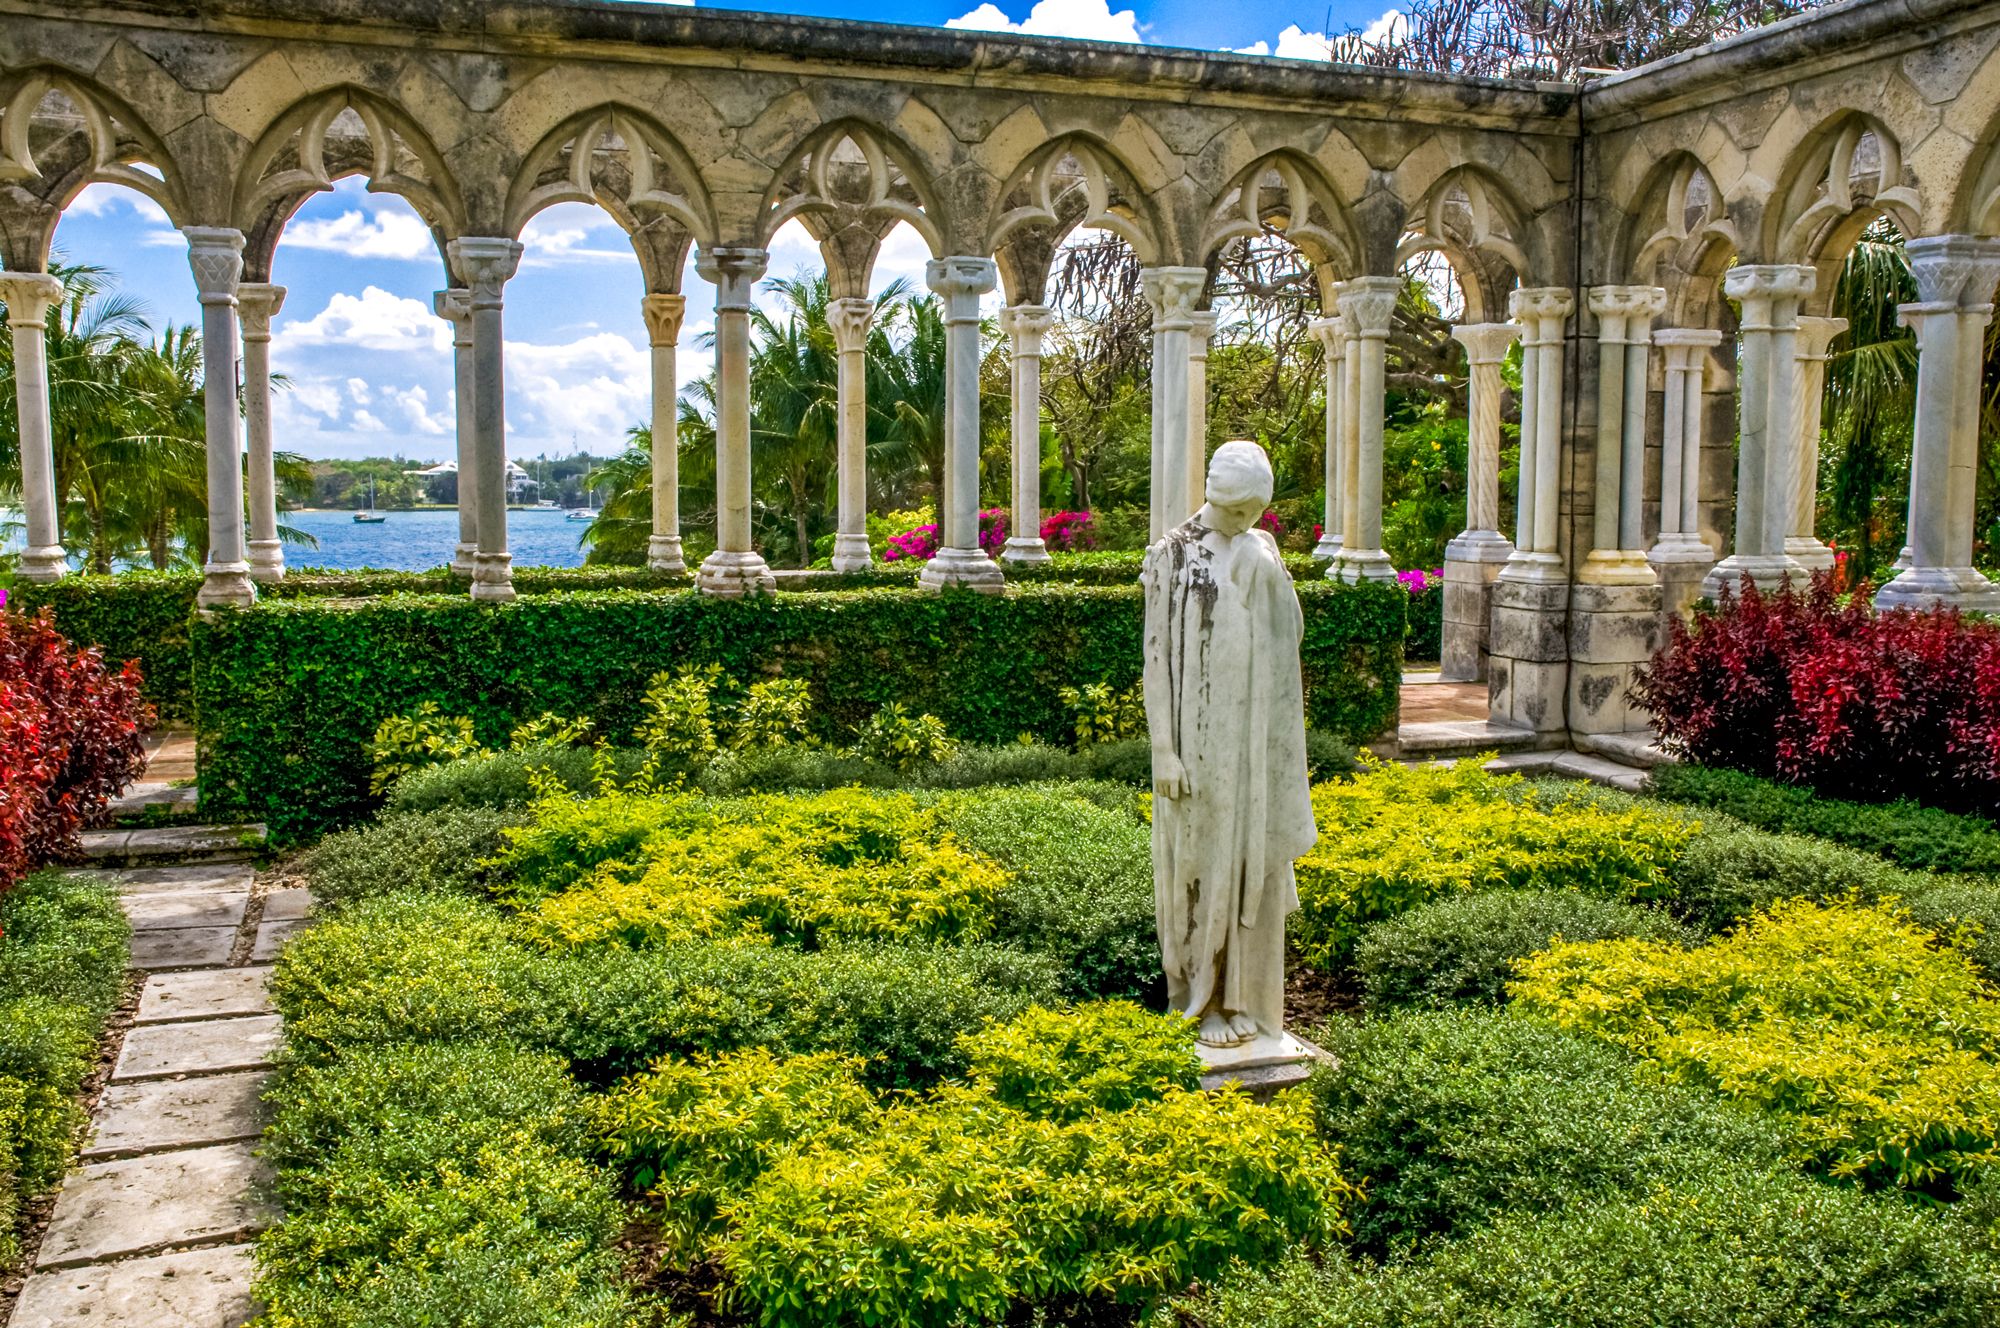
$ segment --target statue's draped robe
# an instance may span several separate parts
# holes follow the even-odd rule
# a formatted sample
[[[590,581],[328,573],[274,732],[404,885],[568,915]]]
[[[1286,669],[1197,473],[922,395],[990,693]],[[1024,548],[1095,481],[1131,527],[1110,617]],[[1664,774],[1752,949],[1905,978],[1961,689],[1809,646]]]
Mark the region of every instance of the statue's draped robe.
[[[1144,696],[1156,747],[1164,736],[1187,771],[1192,793],[1179,799],[1154,798],[1153,844],[1158,932],[1171,1006],[1194,1019],[1215,1011],[1249,1015],[1267,1036],[1283,1032],[1284,923],[1298,902],[1292,863],[1316,842],[1306,767],[1300,652],[1303,618],[1295,590],[1271,535],[1254,529],[1234,538],[1206,529],[1197,516],[1148,549],[1143,576],[1146,610]]]

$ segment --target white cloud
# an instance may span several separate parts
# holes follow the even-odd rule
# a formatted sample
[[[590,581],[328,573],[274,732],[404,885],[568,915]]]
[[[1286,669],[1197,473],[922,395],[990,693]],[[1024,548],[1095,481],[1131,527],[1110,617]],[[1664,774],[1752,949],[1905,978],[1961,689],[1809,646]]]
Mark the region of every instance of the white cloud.
[[[566,446],[573,435],[579,446],[601,452],[621,442],[628,427],[649,417],[651,393],[649,353],[618,333],[598,332],[569,343],[549,345],[509,341],[505,346],[510,438],[537,439]],[[684,356],[681,371],[685,375],[691,367]]]
[[[383,393],[385,400],[398,408],[406,422],[419,433],[437,435],[455,431],[454,424],[434,414],[429,407],[429,394],[422,386],[414,386],[407,389],[385,388]]]
[[[359,297],[336,292],[320,312],[307,319],[281,323],[274,335],[274,357],[281,359],[299,347],[330,346],[353,350],[384,351],[405,354],[430,353],[449,354],[451,343],[450,325],[436,316],[430,305],[417,299],[397,296],[370,284]]]
[[[280,246],[339,253],[351,258],[405,260],[438,259],[438,252],[434,238],[423,222],[410,212],[386,208],[372,216],[352,210],[331,218],[294,220],[280,238]]]
[[[1274,51],[1269,43],[1261,40],[1243,48],[1234,48],[1236,53],[1309,61],[1328,61],[1331,57],[1331,40],[1325,32],[1303,30],[1298,24],[1290,24],[1280,33]],[[1395,36],[1406,24],[1405,16],[1399,10],[1391,9],[1366,26],[1360,33],[1361,40],[1371,44],[1381,43]]]
[[[357,405],[366,405],[370,403],[372,390],[370,384],[364,379],[357,377],[349,377],[346,383],[348,395]]]
[[[1142,43],[1135,12],[1129,9],[1113,12],[1107,0],[1037,0],[1024,21],[1015,22],[991,0],[987,0],[975,9],[944,24],[949,28],[1005,32],[1131,43]]]
[[[328,379],[292,376],[287,392],[278,398],[280,409],[289,403],[304,413],[329,418],[337,417],[341,409],[342,397],[339,388]]]
[[[356,410],[350,418],[350,427],[354,432],[377,433],[387,432],[387,426],[368,410]]]

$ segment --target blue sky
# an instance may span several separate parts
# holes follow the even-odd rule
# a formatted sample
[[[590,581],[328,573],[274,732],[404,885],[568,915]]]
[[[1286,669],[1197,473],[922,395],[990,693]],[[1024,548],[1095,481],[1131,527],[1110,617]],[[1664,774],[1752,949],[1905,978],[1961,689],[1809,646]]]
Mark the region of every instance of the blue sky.
[[[443,284],[443,268],[428,233],[402,199],[367,193],[361,180],[350,179],[308,201],[290,224],[278,249],[273,279],[289,291],[274,328],[273,364],[291,380],[275,402],[274,433],[278,447],[314,458],[404,454],[431,461],[451,455],[455,445],[449,329],[430,312],[431,293]],[[646,418],[649,384],[639,270],[623,231],[595,207],[563,204],[539,214],[526,233],[523,267],[507,288],[508,451],[514,458],[617,450],[628,427]],[[1204,0],[1136,0],[1124,7],[1097,0],[816,0],[806,3],[767,2],[730,8],[1036,33],[1324,59],[1324,33],[1367,27],[1381,21],[1386,4],[1235,6]],[[154,327],[199,320],[183,242],[156,207],[135,192],[92,185],[65,214],[55,239],[62,260],[106,267],[144,304]],[[681,288],[690,298],[680,357],[683,383],[708,372],[710,359],[692,343],[712,325],[709,285],[688,271]],[[897,229],[874,269],[878,285],[901,277],[920,287],[926,251],[912,231]],[[770,276],[795,276],[819,271],[817,250],[793,222],[774,241]]]

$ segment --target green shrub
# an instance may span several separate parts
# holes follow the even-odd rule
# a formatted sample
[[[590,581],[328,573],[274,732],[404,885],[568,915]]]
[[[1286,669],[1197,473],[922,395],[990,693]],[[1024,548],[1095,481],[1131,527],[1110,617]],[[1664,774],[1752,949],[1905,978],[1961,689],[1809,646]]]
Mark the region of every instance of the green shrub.
[[[1103,743],[1134,740],[1146,736],[1146,721],[1142,688],[1137,682],[1121,692],[1102,682],[1060,689],[1059,697],[1072,716],[1074,744],[1080,749]]]
[[[2000,982],[2000,884],[1986,879],[1947,879],[1901,901],[1901,906],[1918,925],[1957,944],[1982,971],[1990,982]]]
[[[890,702],[882,706],[857,732],[855,751],[865,759],[907,773],[924,767],[942,765],[956,755],[959,745],[949,734],[942,720],[931,714],[912,714],[901,702]]]
[[[2000,832],[1985,818],[1952,813],[1905,800],[1882,804],[1857,803],[1819,796],[1810,789],[1776,783],[1742,771],[1673,764],[1653,771],[1652,790],[1656,796],[1672,801],[1713,808],[1760,829],[1810,835],[1874,853],[1908,869],[1938,872],[2000,872]]]
[[[1869,898],[1918,894],[1936,884],[1936,878],[1899,870],[1871,854],[1808,837],[1732,827],[1706,829],[1690,840],[1670,869],[1670,909],[1708,932],[1721,930],[1780,900],[1795,898],[1830,899],[1853,895]]]
[[[435,702],[421,702],[411,714],[390,716],[379,724],[367,750],[371,762],[370,793],[378,796],[411,771],[477,756],[482,750],[473,735],[471,721],[466,717],[441,715]]]
[[[535,778],[551,780],[574,794],[590,793],[596,786],[600,751],[576,746],[536,743],[517,751],[492,752],[484,756],[416,770],[395,782],[384,808],[387,813],[427,811],[445,806],[499,809],[525,808],[536,799]],[[648,755],[642,749],[610,749],[610,775],[621,785],[628,783],[643,769]]]
[[[1770,1112],[1788,1128],[1795,1153],[1841,1176],[1945,1194],[2000,1160],[2000,1005],[1969,958],[1885,908],[1794,899],[1777,904],[1722,940],[1694,949],[1637,940],[1563,944],[1523,962],[1510,992],[1519,1007],[1624,1047],[1654,1061],[1668,1076]]]
[[[1503,890],[1446,896],[1399,916],[1369,926],[1355,946],[1354,965],[1372,1005],[1442,1007],[1464,1002],[1501,1002],[1515,961],[1542,950],[1557,940],[1582,941],[1630,937],[1693,944],[1699,936],[1654,907],[1623,904],[1570,892]]]
[[[1213,1328],[1629,1328],[1640,1324],[1676,1328],[1797,1328],[1835,1324],[1855,1328],[1976,1328],[2000,1317],[2000,1269],[1989,1252],[1967,1245],[1957,1225],[1903,1203],[1794,1176],[1724,1172],[1692,1182],[1662,1185],[1648,1193],[1539,1211],[1521,1210],[1425,1256],[1384,1265],[1331,1252],[1318,1262],[1296,1254],[1271,1275],[1241,1271],[1221,1286],[1180,1304],[1185,1321]]]
[[[673,673],[662,672],[651,677],[643,698],[644,713],[633,735],[650,754],[660,758],[677,771],[696,768],[718,751],[713,692],[721,678],[721,666],[712,663],[704,667],[685,666]]]
[[[938,716],[958,741],[998,744],[1029,734],[1049,743],[1067,740],[1069,725],[1056,691],[1093,681],[1128,688],[1140,673],[1140,589],[1025,585],[1006,597],[891,590],[719,599],[696,594],[628,591],[528,596],[507,605],[475,604],[463,596],[275,600],[206,616],[192,623],[204,809],[212,815],[264,820],[280,842],[353,820],[369,807],[366,743],[381,720],[433,700],[443,713],[467,715],[481,743],[496,746],[522,718],[546,712],[588,716],[614,741],[632,733],[643,717],[646,685],[664,659],[718,665],[727,676],[802,678],[811,688],[814,734],[824,741],[843,741],[886,703]],[[1306,621],[1302,660],[1311,725],[1345,741],[1366,741],[1394,724],[1406,598],[1399,586],[1345,586],[1322,581],[1298,586]]]
[[[381,895],[409,891],[479,894],[495,887],[499,877],[486,863],[504,848],[503,831],[524,823],[524,813],[477,806],[439,805],[429,810],[396,812],[370,824],[329,835],[297,858],[296,869],[311,881],[317,906],[330,912]],[[445,772],[480,761],[436,768]],[[421,772],[411,782],[425,778]]]
[[[1203,1068],[1195,1047],[1194,1025],[1178,1014],[1154,1014],[1126,1001],[1092,1002],[1063,1012],[1033,1007],[1015,1019],[961,1037],[959,1045],[966,1056],[972,1082],[990,1090],[1003,1104],[1039,1119],[1069,1123],[1097,1111],[1122,1111],[1139,1102],[1159,1100],[1173,1090],[1197,1090]]]
[[[0,898],[0,998],[30,995],[81,1008],[100,1021],[118,1005],[125,988],[130,929],[113,887],[93,876],[48,871],[32,876]]]
[[[730,722],[730,746],[735,749],[780,747],[805,741],[809,738],[810,690],[804,679],[772,679],[751,684]]]
[[[1779,1126],[1697,1092],[1650,1081],[1630,1054],[1539,1021],[1490,1011],[1417,1012],[1357,1023],[1338,1021],[1321,1034],[1334,1062],[1313,1077],[1321,1131],[1342,1146],[1347,1169],[1365,1191],[1352,1219],[1358,1242],[1377,1251],[1482,1226],[1507,1210],[1552,1211],[1609,1193],[1642,1196],[1655,1186],[1734,1167],[1768,1171],[1784,1163],[1784,1136]]]

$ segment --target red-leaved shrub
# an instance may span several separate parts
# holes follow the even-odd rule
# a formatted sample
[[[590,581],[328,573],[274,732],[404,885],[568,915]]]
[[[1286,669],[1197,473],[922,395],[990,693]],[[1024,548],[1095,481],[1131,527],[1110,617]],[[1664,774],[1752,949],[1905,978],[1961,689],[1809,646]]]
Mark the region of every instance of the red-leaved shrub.
[[[1956,610],[1875,612],[1864,585],[1845,597],[1834,576],[1822,573],[1805,593],[1759,592],[1746,580],[1740,592],[1725,591],[1715,608],[1698,610],[1692,624],[1671,623],[1669,642],[1639,674],[1632,698],[1649,710],[1662,747],[1685,761],[1746,771],[1815,788],[1833,796],[1875,801],[1907,796],[1938,805],[2000,812],[2000,625],[1964,619]]]
[[[139,672],[133,663],[116,672],[107,669],[98,649],[79,650],[55,630],[46,612],[32,619],[0,610],[0,890],[6,890],[39,863],[74,850],[78,831],[101,820],[111,799],[145,769],[143,735],[154,715],[141,696]]]

